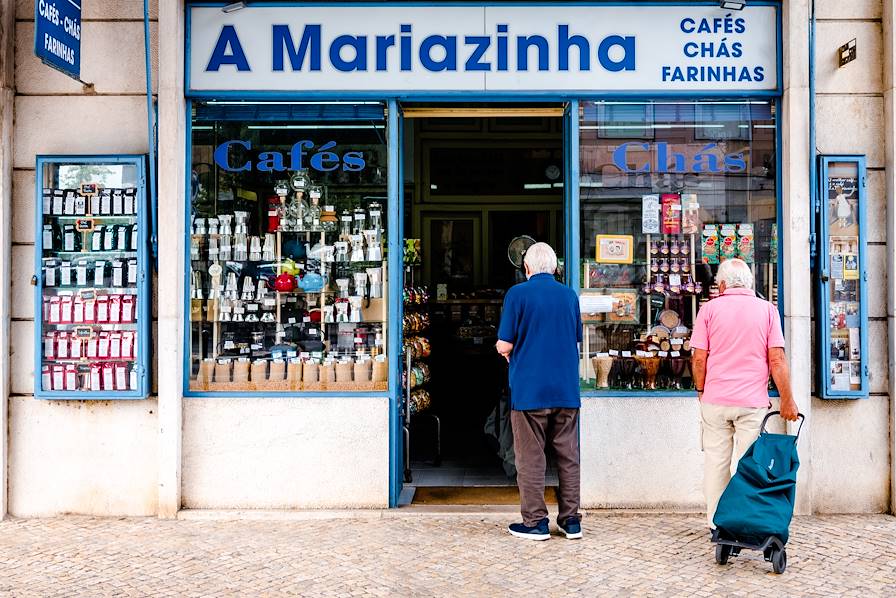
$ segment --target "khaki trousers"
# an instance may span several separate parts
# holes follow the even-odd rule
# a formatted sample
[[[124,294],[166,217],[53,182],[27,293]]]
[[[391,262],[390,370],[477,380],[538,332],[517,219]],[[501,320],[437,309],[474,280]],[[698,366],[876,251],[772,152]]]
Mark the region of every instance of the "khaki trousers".
[[[704,477],[704,492],[707,504],[707,516],[710,527],[714,528],[713,520],[719,500],[731,477],[732,462],[736,464],[759,434],[762,421],[769,408],[754,408],[732,407],[701,402],[701,447],[704,453],[705,466]]]
[[[553,408],[523,411],[511,410],[515,459],[523,522],[526,526],[533,526],[549,515],[544,500],[546,464],[545,445],[550,444],[554,450],[559,480],[558,501],[559,505],[558,521],[564,523],[571,516],[579,517],[580,493],[580,473],[578,428],[579,410],[572,408]]]

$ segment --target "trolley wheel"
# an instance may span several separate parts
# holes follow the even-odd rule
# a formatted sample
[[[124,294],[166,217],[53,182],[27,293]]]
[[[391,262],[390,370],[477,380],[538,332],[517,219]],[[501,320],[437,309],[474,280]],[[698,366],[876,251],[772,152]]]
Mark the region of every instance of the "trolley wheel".
[[[412,483],[413,479],[412,478],[412,473],[410,469],[404,471],[404,483]]]
[[[718,544],[715,550],[715,559],[718,564],[723,565],[727,564],[729,558],[731,554],[732,548],[730,545]]]
[[[787,562],[786,550],[782,549],[775,551],[772,556],[772,561],[774,573],[781,574],[785,571]]]

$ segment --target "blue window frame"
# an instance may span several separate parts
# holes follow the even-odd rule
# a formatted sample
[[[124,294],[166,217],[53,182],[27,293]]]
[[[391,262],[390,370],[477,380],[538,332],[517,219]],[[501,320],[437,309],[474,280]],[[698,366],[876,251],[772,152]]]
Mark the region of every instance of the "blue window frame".
[[[818,196],[819,264],[817,276],[817,306],[816,313],[818,352],[821,358],[818,370],[820,396],[826,399],[846,399],[867,398],[869,391],[866,247],[866,185],[865,156],[819,156],[819,183]]]
[[[35,271],[38,277],[34,295],[35,331],[35,397],[45,399],[140,399],[148,396],[150,376],[150,302],[148,267],[148,219],[145,177],[145,155],[63,156],[37,156],[35,218]]]

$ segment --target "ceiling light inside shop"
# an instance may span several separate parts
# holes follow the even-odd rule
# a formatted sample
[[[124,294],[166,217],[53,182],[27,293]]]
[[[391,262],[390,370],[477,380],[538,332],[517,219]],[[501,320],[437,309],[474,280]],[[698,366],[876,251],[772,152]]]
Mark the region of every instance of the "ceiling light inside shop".
[[[743,10],[746,4],[746,0],[720,0],[720,7],[727,10]]]
[[[230,13],[238,11],[243,9],[247,7],[247,3],[244,1],[240,1],[229,4],[225,6],[221,9],[223,13]]]

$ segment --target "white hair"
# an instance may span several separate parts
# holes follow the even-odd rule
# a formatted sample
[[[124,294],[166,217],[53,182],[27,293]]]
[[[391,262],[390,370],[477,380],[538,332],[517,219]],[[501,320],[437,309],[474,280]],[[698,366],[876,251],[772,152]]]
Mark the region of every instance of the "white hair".
[[[749,266],[741,259],[734,258],[723,261],[720,265],[715,279],[717,284],[724,282],[727,288],[741,288],[752,289],[754,285],[754,276]]]
[[[540,242],[534,244],[527,249],[525,253],[524,262],[528,267],[531,275],[543,273],[554,274],[557,268],[557,257],[553,249],[546,243]]]

